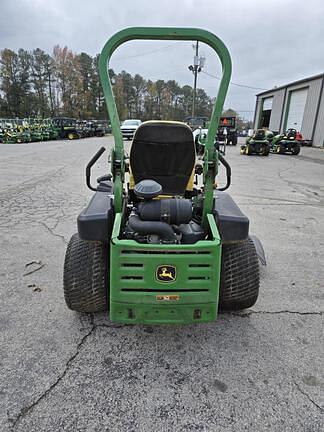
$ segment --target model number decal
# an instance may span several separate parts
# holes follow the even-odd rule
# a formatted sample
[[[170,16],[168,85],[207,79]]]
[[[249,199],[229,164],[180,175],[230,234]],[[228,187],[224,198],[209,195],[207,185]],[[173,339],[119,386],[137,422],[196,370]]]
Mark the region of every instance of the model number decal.
[[[156,300],[159,301],[178,301],[180,298],[180,296],[178,295],[156,295]]]

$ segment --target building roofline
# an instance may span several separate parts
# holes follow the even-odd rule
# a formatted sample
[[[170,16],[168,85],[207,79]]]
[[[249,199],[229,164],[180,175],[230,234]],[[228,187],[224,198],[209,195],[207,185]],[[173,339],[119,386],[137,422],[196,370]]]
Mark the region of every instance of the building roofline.
[[[256,94],[257,97],[263,95],[270,93],[272,93],[278,90],[286,88],[297,84],[301,84],[305,82],[310,81],[321,78],[323,79],[324,77],[324,73],[322,73],[309,77],[294,81],[285,85],[282,85]]]

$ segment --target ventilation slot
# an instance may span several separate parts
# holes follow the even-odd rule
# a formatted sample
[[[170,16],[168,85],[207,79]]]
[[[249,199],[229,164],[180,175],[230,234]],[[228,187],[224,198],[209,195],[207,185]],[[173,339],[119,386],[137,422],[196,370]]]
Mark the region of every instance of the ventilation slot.
[[[122,275],[121,280],[143,280],[143,276],[127,275],[128,276],[123,276]]]
[[[158,289],[160,290],[152,289],[138,288],[134,289],[130,288],[122,288],[121,291],[124,292],[136,292],[155,293],[157,294],[162,293],[167,293],[171,295],[174,294],[180,294],[184,292],[196,293],[201,292],[207,292],[210,290],[206,289],[177,289],[177,291],[168,289]]]
[[[162,250],[146,250],[142,249],[144,250],[122,250],[121,253],[123,255],[127,255],[131,254],[138,255],[146,254],[155,255],[203,255],[209,255],[212,253],[209,251],[193,251],[195,250],[189,251],[182,251],[166,250],[168,251]]]
[[[210,280],[210,277],[206,276],[192,276],[188,277],[188,280]]]

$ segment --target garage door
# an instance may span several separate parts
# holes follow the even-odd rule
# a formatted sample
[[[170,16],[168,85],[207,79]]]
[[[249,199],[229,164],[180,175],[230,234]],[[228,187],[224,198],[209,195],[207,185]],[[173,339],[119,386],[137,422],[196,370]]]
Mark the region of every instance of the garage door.
[[[288,109],[288,114],[287,118],[286,129],[291,128],[297,129],[299,132],[301,129],[303,119],[307,96],[308,88],[300,90],[292,91],[290,95],[290,101]]]
[[[271,97],[263,99],[263,111],[269,110],[273,109],[272,108],[273,97]]]

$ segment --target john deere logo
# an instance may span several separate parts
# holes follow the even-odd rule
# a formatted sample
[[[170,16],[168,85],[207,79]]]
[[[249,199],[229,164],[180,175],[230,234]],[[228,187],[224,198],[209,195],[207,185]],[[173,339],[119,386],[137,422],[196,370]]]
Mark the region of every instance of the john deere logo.
[[[168,283],[176,281],[176,267],[169,265],[161,265],[157,267],[156,272],[156,277],[158,281]]]

